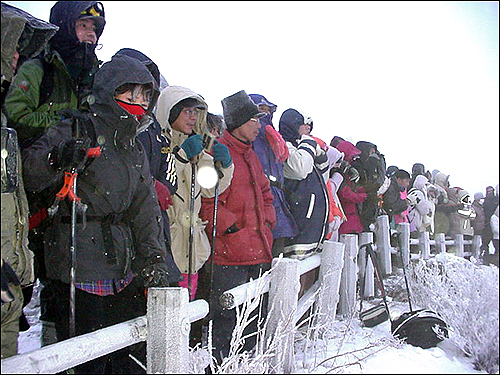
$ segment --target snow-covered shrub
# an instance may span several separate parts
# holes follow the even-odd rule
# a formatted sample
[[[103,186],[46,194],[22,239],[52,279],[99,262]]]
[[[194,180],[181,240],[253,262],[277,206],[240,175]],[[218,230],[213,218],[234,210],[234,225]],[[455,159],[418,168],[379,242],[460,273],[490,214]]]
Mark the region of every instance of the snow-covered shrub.
[[[411,280],[410,284],[412,301],[421,308],[428,308],[440,314],[450,327],[450,340],[467,356],[472,358],[477,369],[486,371],[490,373],[497,373],[499,368],[499,267],[478,265],[467,260],[447,253],[442,253],[427,261],[419,260],[410,267]]]

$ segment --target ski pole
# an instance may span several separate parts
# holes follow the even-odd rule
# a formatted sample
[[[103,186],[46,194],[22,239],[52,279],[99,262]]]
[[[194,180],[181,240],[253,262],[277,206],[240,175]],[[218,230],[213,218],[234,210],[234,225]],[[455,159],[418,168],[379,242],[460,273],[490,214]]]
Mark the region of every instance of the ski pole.
[[[188,286],[189,300],[192,300],[191,296],[192,272],[193,250],[194,228],[194,207],[195,193],[196,173],[194,160],[191,164],[191,176],[190,199],[190,226],[188,248]]]
[[[215,253],[216,232],[217,220],[218,201],[219,195],[219,182],[222,177],[222,173],[219,166],[220,162],[214,163],[217,174],[217,179],[215,187],[214,196],[214,204],[213,223],[211,251],[210,284],[209,282],[210,287],[209,308],[209,313],[213,312],[212,305],[212,298],[211,298],[213,279],[213,272]]]

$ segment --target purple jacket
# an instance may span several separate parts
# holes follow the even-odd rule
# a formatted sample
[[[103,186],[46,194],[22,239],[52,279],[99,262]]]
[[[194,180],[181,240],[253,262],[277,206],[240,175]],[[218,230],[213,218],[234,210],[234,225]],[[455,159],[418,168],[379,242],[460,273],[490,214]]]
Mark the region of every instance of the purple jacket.
[[[279,186],[283,186],[284,182],[283,167],[283,163],[277,162],[275,156],[265,134],[265,127],[269,125],[273,126],[272,121],[273,113],[260,118],[260,128],[259,133],[256,139],[253,143],[253,148],[257,155],[261,163],[264,172],[267,177],[272,176],[276,177],[276,182],[271,183],[271,188],[274,199],[273,204],[275,208],[276,216],[276,225],[272,232],[274,239],[286,237],[288,238],[293,237],[298,233],[297,225],[289,209],[288,204],[285,199],[285,195],[283,191]],[[265,104],[272,108],[276,108],[276,105],[268,101],[264,96],[257,94],[251,94],[249,95],[255,104]]]

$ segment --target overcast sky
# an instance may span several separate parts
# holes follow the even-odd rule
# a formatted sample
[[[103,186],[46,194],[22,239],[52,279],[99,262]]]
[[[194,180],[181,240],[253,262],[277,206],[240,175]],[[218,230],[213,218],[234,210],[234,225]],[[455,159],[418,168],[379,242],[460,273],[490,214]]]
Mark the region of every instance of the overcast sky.
[[[337,134],[354,143],[361,140],[373,142],[386,157],[387,165],[396,165],[410,172],[414,163],[423,163],[428,170],[437,169],[449,175],[451,186],[460,186],[473,194],[499,182],[499,87],[498,2],[299,2],[217,2],[103,1],[107,23],[100,41],[102,48],[96,53],[101,60],[108,61],[115,52],[124,47],[140,50],[154,60],[169,84],[188,87],[206,98],[210,112],[222,114],[221,99],[240,90],[261,94],[279,106],[273,120],[277,130],[281,113],[288,108],[296,108],[310,115],[314,121],[313,134],[328,142]],[[48,22],[53,2],[8,2]]]

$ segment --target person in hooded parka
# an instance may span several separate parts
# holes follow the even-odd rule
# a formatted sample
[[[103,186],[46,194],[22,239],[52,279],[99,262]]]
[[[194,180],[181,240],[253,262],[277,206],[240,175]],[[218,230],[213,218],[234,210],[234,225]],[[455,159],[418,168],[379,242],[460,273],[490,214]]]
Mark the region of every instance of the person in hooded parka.
[[[95,73],[99,67],[100,62],[95,53],[96,47],[105,27],[105,15],[102,3],[95,1],[57,1],[51,9],[49,21],[59,28],[39,54],[30,59],[20,59],[18,72],[11,85],[5,100],[5,108],[10,126],[16,130],[21,150],[27,148],[51,126],[61,120],[65,111],[74,110],[85,103],[85,98],[90,92]],[[41,316],[43,336],[42,345],[53,343],[54,301],[52,297],[51,288],[46,276],[43,249],[43,235],[49,220],[47,210],[56,192],[48,190],[33,194],[27,190],[27,196],[30,214],[29,223],[29,246],[35,255],[35,275],[40,281]]]
[[[35,56],[44,48],[48,41],[56,32],[58,27],[34,17],[30,14],[22,10],[2,2],[1,7],[1,103],[2,107],[1,118],[1,147],[2,151],[1,178],[1,213],[2,217],[1,232],[2,270],[1,331],[1,358],[3,359],[17,354],[19,326],[19,320],[22,315],[22,309],[29,301],[29,294],[25,299],[22,291],[30,288],[34,281],[34,255],[28,247],[28,204],[23,184],[20,153],[17,138],[17,133],[14,129],[7,127],[7,118],[4,112],[4,99],[9,86],[16,72],[19,59],[24,60]]]
[[[266,115],[259,118],[260,126],[259,133],[253,143],[253,148],[258,156],[265,174],[269,178],[274,198],[273,202],[277,216],[276,226],[273,230],[273,257],[279,256],[284,250],[285,239],[292,237],[298,234],[298,229],[287,202],[285,198],[285,194],[283,190],[284,179],[283,172],[283,164],[289,155],[288,147],[279,132],[275,130],[273,123],[272,124],[273,115],[278,106],[267,100],[263,95],[257,94],[249,94],[250,98],[259,108]]]
[[[154,180],[155,189],[162,214],[165,242],[166,242],[167,256],[166,260],[171,278],[170,282],[171,286],[176,286],[182,279],[181,274],[175,263],[171,251],[171,246],[170,223],[167,210],[173,203],[172,196],[177,190],[178,185],[177,180],[177,175],[175,167],[175,158],[172,152],[170,143],[166,136],[162,133],[160,125],[153,112],[151,115],[152,120],[149,126],[143,131],[139,133],[137,137],[144,147],[150,167],[151,174]],[[155,80],[158,87],[161,85],[161,74],[156,64],[147,56],[141,52],[130,48],[122,48],[115,55],[126,55],[137,59],[143,63],[148,69]]]
[[[295,109],[289,108],[281,115],[279,123],[279,131],[285,141],[289,151],[289,156],[284,163],[283,170],[285,179],[284,188],[286,198],[293,216],[299,228],[299,233],[285,241],[284,255],[292,258],[303,259],[311,255],[316,251],[321,251],[328,231],[328,223],[329,209],[327,189],[323,175],[328,169],[328,159],[325,152],[312,137],[306,134],[309,128],[306,123],[306,116]]]
[[[144,315],[146,311],[144,287],[165,287],[169,285],[169,275],[165,260],[166,254],[160,210],[144,149],[136,137],[151,121],[149,116],[159,93],[154,79],[142,62],[127,56],[114,56],[111,61],[104,64],[96,74],[88,111],[79,116],[77,137],[73,138],[74,118],[68,118],[50,127],[47,132],[23,152],[24,177],[27,189],[35,192],[52,185],[60,186],[64,171],[78,170],[76,194],[87,207],[85,217],[79,212],[76,227],[76,268],[75,272],[76,292],[76,335],[80,335]],[[45,234],[45,258],[48,278],[52,280],[53,289],[58,302],[56,326],[58,340],[68,339],[71,234],[72,228],[71,204],[61,201]],[[103,373],[108,358],[111,372],[141,371],[128,354],[145,363],[145,345],[140,343],[75,367],[77,372],[90,373]],[[90,146],[100,147],[100,157],[87,159],[89,139],[96,138]]]
[[[221,177],[219,181],[219,192],[223,193],[230,185],[233,174],[234,166],[227,146],[214,142],[211,150],[205,150],[203,145],[202,136],[206,130],[207,105],[202,96],[185,87],[179,86],[169,86],[162,90],[158,102],[157,117],[163,131],[171,143],[172,151],[175,156],[175,163],[178,179],[178,190],[173,196],[173,205],[168,208],[172,241],[172,253],[175,261],[184,279],[179,284],[183,287],[191,287],[189,295],[192,300],[196,294],[198,279],[198,272],[210,256],[211,246],[205,230],[207,222],[200,218],[200,214],[202,197],[211,199],[215,194],[215,187],[202,187],[199,182],[198,177],[199,172],[203,167],[214,168],[214,162],[221,161]],[[189,250],[191,241],[191,260]],[[191,207],[193,211],[191,224]],[[193,196],[193,205],[190,204]]]

